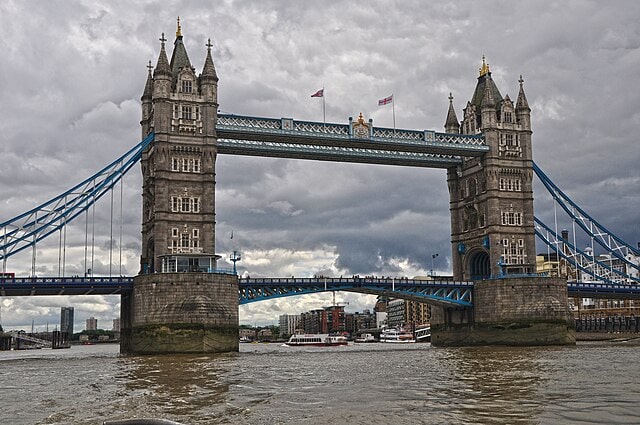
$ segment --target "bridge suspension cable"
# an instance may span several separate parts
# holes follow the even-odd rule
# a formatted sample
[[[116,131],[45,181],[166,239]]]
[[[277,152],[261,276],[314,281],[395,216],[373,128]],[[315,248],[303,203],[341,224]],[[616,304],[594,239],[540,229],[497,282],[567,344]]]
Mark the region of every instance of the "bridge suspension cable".
[[[590,216],[553,183],[549,177],[534,162],[533,167],[535,173],[553,198],[554,202],[554,230],[535,217],[535,231],[537,236],[549,247],[561,257],[574,267],[593,279],[609,283],[616,283],[613,279],[631,281],[640,283],[640,279],[614,266],[611,259],[608,264],[597,259],[592,245],[590,253],[578,249],[575,241],[576,225],[594,242],[601,246],[607,253],[616,258],[618,262],[625,265],[627,270],[640,271],[640,265],[629,260],[628,255],[640,256],[640,251],[618,237]],[[574,225],[574,242],[571,243],[558,234],[556,205],[560,206],[568,216]]]
[[[8,258],[30,247],[34,247],[34,253],[32,257],[32,271],[35,270],[35,247],[36,243],[57,231],[61,231],[65,226],[91,207],[119,181],[140,158],[144,149],[155,139],[152,133],[120,157],[92,176],[63,193],[36,207],[26,212],[8,220],[0,223],[0,257],[3,261],[3,271],[6,271],[6,262]],[[60,262],[64,261],[61,257]],[[88,231],[88,222],[86,225]]]

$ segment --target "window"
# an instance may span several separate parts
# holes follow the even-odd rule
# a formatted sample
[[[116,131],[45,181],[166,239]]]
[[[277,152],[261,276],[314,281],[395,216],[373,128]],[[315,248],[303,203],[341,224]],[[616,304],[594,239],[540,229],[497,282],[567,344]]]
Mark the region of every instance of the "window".
[[[190,212],[195,213],[200,213],[200,197],[189,197],[171,196],[171,212],[178,212],[186,213]]]
[[[504,122],[507,123],[512,123],[512,113],[510,112],[505,112],[504,115]]]
[[[180,117],[180,109],[178,105],[176,104],[174,104],[173,107],[173,118],[175,119],[179,119]]]
[[[522,213],[518,212],[502,212],[501,215],[501,224],[504,225],[513,226],[517,226],[522,225]]]
[[[189,157],[191,158],[183,157],[172,157],[171,162],[171,171],[177,172],[194,173],[201,173],[201,159],[197,158]]]
[[[505,141],[507,146],[513,146],[513,135],[511,134],[506,134],[505,137]]]
[[[177,228],[172,228],[172,237],[177,238],[179,233],[179,229]]]
[[[190,106],[182,106],[182,119],[192,120],[192,107]]]
[[[189,212],[191,211],[190,204],[190,198],[185,197],[181,199],[181,212]]]
[[[199,229],[194,228],[192,231],[193,238],[199,238]]]
[[[179,212],[179,198],[175,196],[172,196],[171,199],[171,206],[172,212]]]
[[[190,246],[190,235],[187,233],[185,233],[181,235],[181,240],[180,247],[183,248],[189,248]]]
[[[192,93],[192,81],[190,80],[182,80],[182,92],[185,93]]]

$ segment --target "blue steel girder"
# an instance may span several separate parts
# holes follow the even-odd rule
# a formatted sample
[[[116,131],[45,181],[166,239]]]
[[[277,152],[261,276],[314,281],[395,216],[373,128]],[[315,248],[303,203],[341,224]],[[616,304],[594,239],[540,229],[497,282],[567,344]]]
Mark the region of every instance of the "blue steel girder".
[[[591,298],[602,299],[615,299],[636,300],[640,299],[640,285],[632,284],[611,284],[592,282],[568,282],[567,287],[569,297]]]
[[[419,280],[415,279],[371,278],[323,278],[239,278],[239,301],[241,305],[264,300],[304,294],[332,291],[343,291],[386,296],[411,300],[450,307],[472,307],[473,282]]]
[[[35,245],[39,241],[61,229],[84,212],[118,183],[122,178],[139,160],[144,149],[154,141],[154,133],[150,133],[148,136],[120,157],[95,174],[65,192],[26,212],[4,222],[0,223],[0,259],[4,260],[13,255]]]
[[[220,114],[217,120],[216,129],[218,140],[218,153],[226,154],[281,157],[344,162],[355,162],[437,168],[446,168],[462,164],[461,156],[480,156],[489,150],[482,135],[466,135],[439,133],[425,130],[411,130],[370,127],[367,135],[363,137],[355,136],[352,125],[301,121],[285,118],[278,119]]]
[[[47,277],[25,278],[0,278],[0,296],[46,296],[69,295],[118,295],[130,293],[133,287],[133,277]]]

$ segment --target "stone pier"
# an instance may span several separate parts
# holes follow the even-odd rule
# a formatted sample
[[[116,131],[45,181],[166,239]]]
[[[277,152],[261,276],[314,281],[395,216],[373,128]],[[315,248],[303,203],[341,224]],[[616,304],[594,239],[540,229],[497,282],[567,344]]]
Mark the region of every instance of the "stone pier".
[[[473,309],[432,307],[432,346],[466,346],[489,345],[530,346],[539,345],[563,345],[576,344],[575,327],[571,313],[568,308],[567,289],[566,281],[559,278],[521,277],[513,278],[492,279],[474,282]]]
[[[134,287],[131,295],[122,295],[121,312],[121,352],[128,354],[211,353],[238,351],[238,279],[236,275],[205,273],[154,273],[137,276],[134,280]]]

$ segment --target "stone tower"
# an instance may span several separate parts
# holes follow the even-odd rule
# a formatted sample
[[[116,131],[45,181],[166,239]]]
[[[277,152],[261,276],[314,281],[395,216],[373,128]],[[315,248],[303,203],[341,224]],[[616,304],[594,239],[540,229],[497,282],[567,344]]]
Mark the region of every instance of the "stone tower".
[[[530,111],[524,91],[521,77],[518,97],[515,105],[508,95],[503,97],[494,82],[488,65],[483,56],[483,62],[473,96],[464,109],[462,122],[458,123],[451,96],[445,127],[448,133],[483,134],[490,151],[479,158],[465,158],[462,166],[448,170],[448,184],[450,196],[453,272],[455,278],[463,280],[484,279],[509,274],[531,273],[535,271],[535,241],[532,184],[533,179]]]
[[[149,72],[142,98],[142,138],[154,133],[154,139],[142,155],[143,203],[141,271],[134,279],[132,294],[123,294],[121,305],[121,352],[141,354],[168,353],[212,353],[238,350],[238,279],[234,273],[217,270],[215,248],[215,165],[217,150],[216,126],[217,116],[217,77],[211,54],[211,42],[207,42],[207,51],[202,72],[198,75],[188,58],[179,21],[171,59],[167,59],[164,34],[161,39],[161,49],[155,70],[149,65]]]
[[[218,79],[211,55],[211,43],[207,43],[207,53],[202,73],[198,76],[191,63],[184,44],[179,20],[171,61],[167,61],[164,34],[161,39],[161,49],[155,70],[151,74],[151,64],[142,100],[142,138],[154,131],[156,137],[150,147],[144,152],[141,160],[143,177],[143,204],[141,273],[188,271],[206,271],[215,268],[215,181],[217,101],[217,87]]]

